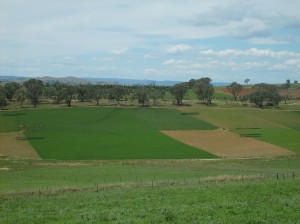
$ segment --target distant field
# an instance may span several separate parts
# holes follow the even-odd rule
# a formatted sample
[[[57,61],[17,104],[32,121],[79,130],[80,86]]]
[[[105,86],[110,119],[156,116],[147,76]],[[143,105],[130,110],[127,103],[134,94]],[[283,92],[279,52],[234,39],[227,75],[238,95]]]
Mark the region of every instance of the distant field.
[[[290,129],[300,130],[300,111],[290,111],[266,109],[242,108],[228,108],[208,107],[204,107],[200,109],[190,108],[181,108],[182,111],[198,112],[199,114],[195,116],[200,119],[208,122],[218,127],[221,127],[229,129],[242,128],[292,128]]]
[[[182,115],[177,110],[157,109],[142,109],[91,108],[74,108],[70,109],[48,110],[27,110],[15,112],[9,112],[1,113],[0,117],[1,127],[1,132],[15,132],[19,130],[20,125],[25,126],[32,131],[27,136],[43,139],[31,139],[30,142],[33,147],[43,159],[138,159],[205,158],[214,158],[215,156],[211,154],[195,148],[188,146],[160,133],[159,130],[207,130],[216,128],[213,125],[191,117]]]
[[[299,99],[300,97],[300,89],[292,88],[291,87],[288,91],[289,92],[289,96],[293,98]],[[250,87],[246,87],[246,88],[244,87],[239,95],[242,96],[244,96],[252,93],[253,91],[254,90]],[[221,92],[228,93],[229,93],[228,89],[225,87],[217,87],[216,89]],[[284,96],[288,93],[287,92],[286,90],[282,89],[279,89],[279,94],[283,96]]]
[[[264,110],[258,109],[237,108],[233,109],[227,108],[203,108],[196,110],[187,108],[183,108],[180,110],[187,112],[196,112],[199,114],[194,116],[208,122],[214,125],[234,132],[240,134],[255,134],[260,136],[255,139],[270,143],[290,150],[300,154],[300,111],[271,110],[265,109]]]
[[[236,130],[234,131],[240,134],[252,134],[259,135],[259,137],[255,137],[256,139],[274,144],[275,145],[291,150],[299,154],[300,156],[300,131],[295,130],[287,128],[265,128],[261,129],[248,129]]]

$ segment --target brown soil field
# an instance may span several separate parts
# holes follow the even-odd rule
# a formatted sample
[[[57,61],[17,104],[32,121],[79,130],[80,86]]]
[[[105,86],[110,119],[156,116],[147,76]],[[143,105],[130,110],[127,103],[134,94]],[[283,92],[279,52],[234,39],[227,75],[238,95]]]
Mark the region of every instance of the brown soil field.
[[[10,132],[12,133],[0,133],[0,156],[5,156],[16,157],[32,159],[41,159],[40,157],[32,147],[28,141],[29,140],[17,140],[16,137],[20,137],[21,136],[19,133],[15,132]]]
[[[300,99],[300,89],[291,89],[287,90],[289,91],[289,96],[295,99]],[[253,92],[253,89],[251,88],[243,88],[240,94],[238,95],[240,96],[244,96],[249,94]],[[216,91],[228,93],[230,94],[227,88],[225,87],[218,87],[216,90]],[[286,90],[280,89],[278,90],[280,95],[282,96],[286,96],[287,93]]]
[[[239,135],[226,130],[220,129],[215,130],[177,131],[160,131],[163,133],[177,140],[186,144],[206,151],[221,157],[226,158],[245,158],[266,157],[270,157],[285,156],[294,155],[295,153],[289,150],[265,142],[259,141],[253,138],[247,137],[240,137]]]

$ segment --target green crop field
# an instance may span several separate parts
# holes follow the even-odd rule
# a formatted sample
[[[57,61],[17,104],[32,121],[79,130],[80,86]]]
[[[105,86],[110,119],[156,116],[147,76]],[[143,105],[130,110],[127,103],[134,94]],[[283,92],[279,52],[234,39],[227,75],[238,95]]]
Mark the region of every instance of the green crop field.
[[[12,111],[1,111],[0,116],[0,132],[18,132],[21,124],[31,130],[26,136],[33,137],[41,137],[44,139],[31,139],[30,143],[45,160],[34,160],[0,157],[0,223],[148,223],[298,223],[300,219],[300,156],[300,118],[299,111],[245,108],[226,108],[216,105],[209,107],[198,104],[191,106],[183,107],[179,110],[170,109],[89,107],[84,108],[76,107],[68,109],[27,109]],[[213,155],[178,142],[160,133],[160,130],[210,130],[221,127],[238,134],[253,134],[256,139],[280,146],[296,152],[296,156],[271,158],[233,159],[217,158]]]
[[[214,129],[214,126],[200,120],[188,116],[184,116],[179,112],[175,110],[159,109],[127,109],[105,108],[75,108],[71,109],[49,110],[29,110],[21,112],[7,112],[0,115],[2,125],[1,132],[18,131],[20,125],[27,126],[32,131],[26,135],[34,138],[29,141],[33,147],[43,159],[155,159],[186,158],[212,158],[216,156],[181,143],[159,132],[161,130],[199,130]]]
[[[300,132],[292,129],[286,128],[265,128],[261,129],[247,129],[235,130],[237,133],[242,134],[251,134],[258,135],[258,137],[254,137],[257,139],[263,141],[268,142],[272,144],[277,145],[295,152],[299,154],[300,154]]]
[[[296,111],[274,110],[265,109],[263,110],[259,109],[247,108],[218,108],[220,107],[211,108],[205,107],[200,109],[195,109],[191,108],[190,110],[199,112],[198,118],[202,120],[206,121],[217,126],[231,129],[238,128],[291,128],[299,131],[300,125],[300,113]]]

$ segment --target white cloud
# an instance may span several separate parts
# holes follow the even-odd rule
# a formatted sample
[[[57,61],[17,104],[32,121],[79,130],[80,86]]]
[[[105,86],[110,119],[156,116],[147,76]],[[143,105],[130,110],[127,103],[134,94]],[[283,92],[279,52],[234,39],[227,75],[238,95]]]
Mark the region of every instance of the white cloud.
[[[203,72],[231,80],[234,75],[234,70],[241,74],[247,71],[257,75],[257,79],[264,77],[268,81],[265,74],[272,69],[282,69],[282,75],[286,76],[291,73],[299,75],[299,62],[300,54],[298,33],[300,25],[300,0],[264,0],[241,1],[237,0],[188,0],[184,1],[174,0],[160,0],[144,1],[136,0],[126,1],[122,0],[84,1],[80,0],[66,1],[54,0],[50,1],[28,0],[24,1],[17,0],[1,1],[0,13],[0,37],[0,56],[1,74],[23,75],[22,70],[15,72],[17,68],[39,68],[49,74],[82,74],[88,76],[94,76],[99,73],[94,71],[104,71],[108,69],[105,74],[142,78],[141,74],[154,72],[151,68],[163,71],[156,76],[162,79],[164,74],[171,78],[174,73],[179,81],[181,76],[186,78],[188,74],[199,74]],[[199,53],[200,59],[194,54],[201,44],[207,46]],[[123,58],[114,56],[125,54]],[[130,59],[138,64],[130,64]],[[261,48],[256,45],[268,45]],[[236,46],[236,50],[227,46]],[[100,67],[108,64],[112,67]],[[42,61],[36,62],[41,57]]]
[[[156,59],[160,58],[156,55],[150,54],[147,54],[143,55],[143,58],[146,59]]]
[[[166,61],[165,62],[164,60],[163,65],[169,66],[173,66],[188,67],[188,66],[191,67],[193,66],[194,68],[197,64],[197,63],[187,60],[179,60],[171,59]]]
[[[300,64],[300,59],[290,59],[284,62],[286,63],[284,64],[292,66],[296,65],[299,66]]]
[[[293,52],[287,51],[274,51],[270,49],[262,49],[253,48],[245,50],[233,49],[228,49],[219,51],[215,51],[211,49],[207,50],[204,50],[200,51],[200,56],[215,57],[258,57],[275,58],[294,57],[300,57],[300,53]]]
[[[279,38],[271,36],[269,37],[255,37],[248,39],[249,43],[257,45],[278,45],[276,44],[284,45],[288,44],[292,42],[297,42],[297,38],[291,38],[287,37],[283,38]]]
[[[126,53],[128,50],[128,48],[123,48],[119,49],[116,49],[111,51],[112,54],[119,55]]]
[[[274,71],[283,71],[287,69],[287,66],[282,64],[276,64],[274,65],[269,68],[269,70]]]
[[[181,44],[173,46],[169,48],[168,48],[166,52],[169,54],[177,54],[186,52],[192,49],[193,48],[189,45],[185,44]]]
[[[113,59],[109,57],[106,57],[102,58],[93,58],[90,60],[97,62],[106,62],[113,61]]]

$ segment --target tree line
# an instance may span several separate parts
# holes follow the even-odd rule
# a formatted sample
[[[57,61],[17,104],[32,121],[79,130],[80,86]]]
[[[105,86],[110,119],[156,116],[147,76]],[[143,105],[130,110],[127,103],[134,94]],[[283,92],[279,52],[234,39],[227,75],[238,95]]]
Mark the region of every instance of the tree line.
[[[121,100],[137,101],[142,106],[148,106],[152,100],[152,105],[156,105],[159,99],[163,100],[167,91],[173,95],[177,105],[183,105],[183,99],[191,88],[203,104],[210,105],[215,91],[210,78],[206,77],[198,79],[192,79],[187,82],[178,83],[173,86],[158,86],[151,84],[145,86],[137,85],[131,86],[121,85],[99,84],[70,85],[57,82],[52,84],[44,84],[41,80],[31,79],[21,84],[14,82],[7,83],[3,86],[0,85],[0,108],[7,106],[8,102],[15,98],[19,102],[21,107],[23,102],[27,99],[31,101],[33,107],[36,107],[42,97],[52,100],[56,104],[65,103],[69,108],[75,99],[81,102],[88,101],[95,101],[98,106],[101,99],[106,99],[117,102],[119,105]],[[289,96],[289,90],[290,84],[288,81],[280,87],[285,89],[287,93],[284,97],[280,96],[278,92],[278,86],[264,83],[257,84],[252,87],[253,90],[251,94],[241,97],[240,94],[244,86],[236,82],[232,82],[227,88],[228,92],[233,96],[234,100],[249,101],[261,108],[267,105],[277,106],[282,99],[286,102]],[[249,80],[246,81],[248,85]]]

